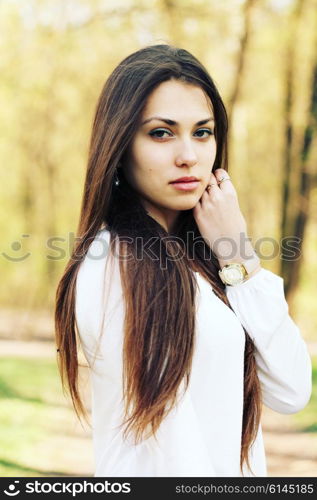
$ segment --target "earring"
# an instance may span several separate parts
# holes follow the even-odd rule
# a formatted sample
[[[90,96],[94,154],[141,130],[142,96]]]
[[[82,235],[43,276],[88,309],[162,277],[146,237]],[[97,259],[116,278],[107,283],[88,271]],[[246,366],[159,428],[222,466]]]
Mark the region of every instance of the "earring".
[[[115,182],[114,181],[115,185],[115,186],[119,186],[120,182],[119,178],[118,177],[118,173],[116,168],[115,173],[115,178],[114,176]]]

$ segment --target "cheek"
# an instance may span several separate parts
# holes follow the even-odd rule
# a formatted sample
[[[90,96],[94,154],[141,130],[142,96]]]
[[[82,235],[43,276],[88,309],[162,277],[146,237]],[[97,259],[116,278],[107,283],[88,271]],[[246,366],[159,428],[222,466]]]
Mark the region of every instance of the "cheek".
[[[172,164],[170,156],[166,148],[161,148],[146,144],[143,148],[138,149],[137,153],[133,157],[134,176],[137,182],[150,187],[155,185],[158,189],[164,179],[166,180],[168,173],[168,167]]]
[[[140,161],[143,159],[151,159],[152,161],[159,160],[159,158],[163,158],[171,155],[173,150],[173,141],[159,141],[158,139],[154,139],[149,136],[145,135],[140,136],[136,138],[134,145],[133,152],[136,158]]]
[[[147,141],[139,151],[138,158],[138,162],[145,170],[153,172],[154,171],[162,171],[162,167],[167,165],[170,160],[171,153],[167,147],[162,147],[162,144],[151,143]]]
[[[134,160],[136,163],[129,165],[129,180],[131,184],[139,193],[144,195],[150,193],[155,196],[155,193],[157,193],[159,188],[159,176],[156,169],[151,165],[151,161],[143,157],[139,159],[135,158]]]

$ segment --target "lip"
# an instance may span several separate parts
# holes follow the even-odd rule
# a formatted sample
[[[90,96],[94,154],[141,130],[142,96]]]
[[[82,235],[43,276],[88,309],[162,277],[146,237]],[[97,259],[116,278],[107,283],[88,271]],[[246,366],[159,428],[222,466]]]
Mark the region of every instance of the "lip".
[[[179,178],[174,181],[171,181],[171,183],[175,183],[184,182],[182,183],[186,182],[197,181],[199,180],[195,177],[191,176],[187,176]]]
[[[190,191],[196,189],[199,185],[199,181],[195,180],[197,181],[178,182],[175,182],[171,183],[175,189],[185,191]]]

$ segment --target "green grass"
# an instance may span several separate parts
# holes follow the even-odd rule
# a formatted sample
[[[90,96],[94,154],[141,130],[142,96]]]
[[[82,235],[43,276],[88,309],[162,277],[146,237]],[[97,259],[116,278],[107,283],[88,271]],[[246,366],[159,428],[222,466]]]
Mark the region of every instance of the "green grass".
[[[313,382],[313,386],[312,395],[309,403],[303,410],[298,413],[293,415],[293,419],[296,424],[296,427],[301,430],[307,432],[317,432],[317,356],[312,357],[313,371],[313,376],[312,378]]]
[[[0,397],[8,399],[19,399],[36,403],[43,404],[50,403],[55,404],[60,402],[61,388],[56,362],[52,360],[9,358],[2,358],[0,362]]]
[[[68,403],[62,393],[60,381],[55,361],[34,359],[8,358],[0,358],[0,476],[22,477],[76,475],[77,471],[76,462],[83,449],[90,453],[90,437],[80,448],[76,448],[79,434],[74,425],[76,421],[73,410]],[[298,430],[309,432],[317,432],[317,357],[313,357],[313,393],[310,401],[304,410],[291,416]],[[83,475],[90,475],[88,469]]]
[[[52,360],[0,358],[0,476],[24,477],[29,476],[59,476],[73,474],[69,468],[72,464],[67,462],[68,454],[62,452],[62,445],[71,447],[76,440],[75,419],[73,410],[63,395],[56,362]],[[62,462],[65,455],[66,466]]]

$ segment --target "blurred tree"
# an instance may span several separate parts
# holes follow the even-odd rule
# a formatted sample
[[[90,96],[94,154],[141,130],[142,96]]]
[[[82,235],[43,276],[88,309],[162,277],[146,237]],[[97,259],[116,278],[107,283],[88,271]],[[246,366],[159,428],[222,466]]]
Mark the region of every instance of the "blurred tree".
[[[239,192],[239,200],[250,225],[252,236],[261,238],[267,233],[278,241],[280,228],[282,168],[289,152],[292,175],[283,179],[289,197],[285,204],[288,221],[293,221],[293,228],[306,225],[296,221],[299,209],[291,216],[290,210],[312,190],[312,184],[299,170],[299,158],[306,158],[304,171],[314,169],[314,123],[308,117],[309,106],[313,117],[312,80],[314,62],[312,56],[314,6],[317,0],[303,0],[302,14],[294,13],[292,31],[288,13],[300,0],[277,2],[273,0],[232,0],[228,2],[197,0],[119,0],[115,3],[98,0],[77,0],[75,10],[73,0],[32,0],[32,2],[0,1],[0,102],[1,110],[0,133],[0,163],[5,181],[0,186],[3,210],[0,214],[0,230],[3,236],[3,251],[16,255],[20,253],[12,250],[12,242],[22,241],[23,251],[31,251],[30,259],[17,263],[2,259],[1,275],[7,285],[0,292],[3,307],[51,307],[54,301],[55,287],[68,258],[77,224],[86,166],[91,126],[96,102],[105,80],[120,60],[144,45],[170,42],[189,50],[203,62],[214,80],[226,104],[230,122],[230,173]],[[312,230],[305,238],[306,251],[311,253],[315,241],[311,235],[316,227],[310,202],[306,207]],[[311,279],[304,262],[300,261],[306,281],[298,297],[309,296]],[[290,61],[296,63],[291,76],[292,88],[282,84]],[[291,123],[291,147],[283,145],[284,123]],[[55,234],[59,237],[58,250],[46,248],[47,238]],[[267,266],[278,272],[279,260],[276,253],[267,259]],[[300,310],[305,317],[315,308],[302,299]],[[286,35],[291,52],[284,58],[281,50]],[[283,106],[284,99],[291,102],[289,119]],[[33,235],[27,241],[20,238],[25,232]],[[316,203],[316,195],[313,191],[312,203]],[[292,228],[284,233],[296,234]],[[285,97],[286,91],[292,92],[291,97]]]
[[[243,24],[242,33],[240,39],[239,49],[237,55],[237,60],[235,74],[232,79],[233,83],[230,96],[229,96],[227,104],[227,109],[229,125],[229,133],[231,130],[230,125],[232,121],[232,117],[235,105],[239,97],[241,87],[243,82],[247,52],[250,42],[252,15],[253,9],[256,4],[257,0],[246,0],[243,5],[242,12]],[[229,145],[230,143],[230,133],[229,135]]]
[[[293,10],[290,25],[287,60],[285,75],[285,142],[282,199],[281,240],[291,237],[293,257],[282,255],[280,272],[284,279],[286,294],[290,308],[292,308],[296,290],[299,280],[301,267],[303,260],[301,256],[302,252],[306,226],[310,213],[309,209],[310,193],[312,186],[312,180],[316,178],[316,158],[311,158],[310,155],[317,128],[317,52],[315,48],[317,44],[317,6],[315,1],[310,3],[303,0],[297,0]],[[314,47],[313,51],[315,55],[308,79],[308,86],[307,92],[309,96],[304,126],[300,128],[294,125],[292,113],[296,99],[294,92],[294,81],[297,77],[298,71],[296,64],[296,51],[298,50],[299,26],[305,5],[314,19],[313,30],[311,41]],[[307,53],[307,46],[299,48],[305,56]]]

